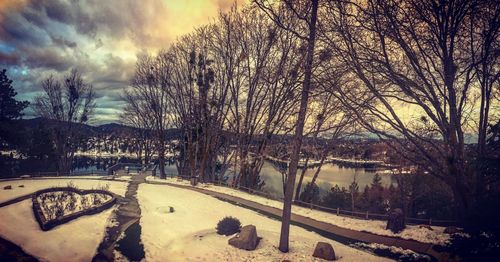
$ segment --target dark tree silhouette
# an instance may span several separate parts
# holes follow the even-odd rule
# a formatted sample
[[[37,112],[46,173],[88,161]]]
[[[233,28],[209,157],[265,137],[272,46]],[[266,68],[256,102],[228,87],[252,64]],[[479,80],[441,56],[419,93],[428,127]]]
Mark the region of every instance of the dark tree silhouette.
[[[5,69],[0,71],[0,142],[4,141],[7,142],[12,142],[13,138],[13,125],[12,120],[18,119],[23,116],[22,111],[30,104],[26,101],[19,101],[14,98],[17,94],[12,85],[12,81],[8,77]]]
[[[292,151],[290,159],[289,172],[287,179],[286,189],[284,193],[284,201],[281,232],[279,250],[283,252],[288,252],[289,248],[289,233],[291,214],[291,209],[294,191],[294,188],[302,143],[307,107],[309,99],[309,95],[311,88],[311,81],[313,70],[314,55],[316,40],[316,32],[319,0],[313,0],[306,2],[302,2],[299,4],[294,4],[293,1],[283,0],[280,6],[284,8],[281,12],[290,13],[303,21],[306,26],[306,32],[305,36],[298,33],[295,34],[305,41],[306,49],[306,54],[305,61],[303,65],[304,75],[303,86],[301,92],[300,106],[295,128]],[[267,13],[274,22],[283,29],[288,31],[297,32],[283,24],[283,17],[268,1],[254,1],[263,11]]]
[[[37,115],[53,121],[55,127],[52,131],[53,138],[58,159],[58,168],[59,172],[66,173],[70,171],[72,161],[78,144],[76,123],[87,123],[90,117],[93,113],[95,96],[91,85],[84,81],[81,74],[76,70],[72,70],[64,79],[63,83],[55,79],[52,75],[47,78],[41,83],[44,93],[34,99],[33,108]]]
[[[17,93],[12,86],[12,80],[9,79],[6,73],[6,69],[0,70],[0,122],[12,120],[22,117],[22,111],[30,104],[26,101],[19,101],[15,99]]]

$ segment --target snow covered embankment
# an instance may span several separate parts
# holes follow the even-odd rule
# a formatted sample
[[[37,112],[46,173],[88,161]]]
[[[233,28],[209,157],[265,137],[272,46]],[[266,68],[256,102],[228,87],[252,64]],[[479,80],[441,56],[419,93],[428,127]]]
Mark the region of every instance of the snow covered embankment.
[[[380,235],[398,237],[405,239],[410,239],[425,243],[429,243],[443,245],[449,241],[450,236],[444,233],[444,227],[432,227],[432,230],[413,225],[408,225],[406,229],[401,233],[395,234],[390,231],[385,229],[386,225],[386,221],[372,220],[366,220],[347,217],[307,208],[294,205],[292,208],[292,213],[314,219],[323,222],[332,224],[341,227],[358,231],[364,231]],[[251,194],[227,187],[199,183],[197,187],[207,190],[218,192],[256,202],[260,204],[277,208],[282,209],[283,205],[282,202]],[[150,181],[183,185],[189,185],[189,181],[177,181],[177,178],[164,180],[149,176],[145,180]]]
[[[279,241],[280,222],[267,217],[250,210],[227,203],[201,193],[179,188],[148,184],[140,184],[138,191],[138,198],[141,208],[141,215],[140,224],[142,228],[141,240],[144,245],[146,254],[145,261],[164,261],[166,257],[170,261],[281,261],[285,260],[298,261],[323,261],[312,257],[315,245],[318,241],[329,242],[334,248],[337,256],[343,261],[390,261],[322,237],[317,234],[298,227],[292,226],[290,236],[290,253],[282,253],[276,248]],[[252,251],[241,250],[228,245],[229,237],[218,235],[215,229],[217,222],[226,216],[238,217],[243,225],[252,224],[257,227],[257,233],[262,239],[256,250]],[[175,211],[171,214],[168,207],[173,207]]]

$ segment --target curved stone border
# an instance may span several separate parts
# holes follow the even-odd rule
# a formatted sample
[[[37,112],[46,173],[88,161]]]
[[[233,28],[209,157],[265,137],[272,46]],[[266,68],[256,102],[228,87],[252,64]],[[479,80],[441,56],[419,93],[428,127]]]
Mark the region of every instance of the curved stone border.
[[[103,211],[109,208],[114,205],[116,201],[116,197],[111,193],[107,191],[98,189],[82,190],[70,187],[56,187],[39,190],[32,194],[33,212],[36,219],[40,227],[43,231],[47,231],[57,226],[68,222],[79,217],[87,215],[92,215]],[[43,214],[40,204],[36,198],[41,194],[51,192],[55,192],[58,191],[70,191],[82,195],[93,193],[104,194],[111,196],[111,199],[106,202],[102,206],[93,207],[70,214],[53,220],[47,220]]]

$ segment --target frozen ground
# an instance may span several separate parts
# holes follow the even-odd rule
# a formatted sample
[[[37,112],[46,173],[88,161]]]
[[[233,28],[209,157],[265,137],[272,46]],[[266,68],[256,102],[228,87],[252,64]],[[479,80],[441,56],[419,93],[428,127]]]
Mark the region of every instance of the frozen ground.
[[[441,244],[446,244],[449,240],[449,235],[443,233],[444,227],[432,227],[432,230],[413,225],[408,226],[402,233],[394,234],[389,230],[385,230],[386,222],[377,220],[366,220],[340,216],[334,214],[293,205],[292,210],[293,213],[314,219],[318,221],[329,223],[345,228],[361,231],[369,232],[380,235],[400,237],[406,239],[411,239],[426,243]],[[281,209],[284,206],[282,202],[251,194],[227,187],[217,186],[209,184],[203,184],[199,183],[198,187],[208,190],[219,192],[253,201],[265,205]],[[158,179],[149,175],[146,179],[148,181],[162,182],[185,185],[189,185],[189,181],[179,181],[175,178],[168,178],[165,180]]]
[[[89,189],[102,187],[109,183],[109,189],[110,191],[119,195],[124,196],[127,188],[128,183],[120,181],[107,181],[96,179],[73,179],[70,178],[66,179],[23,179],[8,181],[0,181],[0,203],[24,195],[32,193],[41,189],[52,187],[62,187],[67,186],[70,182],[77,186],[80,189]],[[13,189],[7,190],[3,189],[6,185],[11,185]],[[19,187],[20,185],[24,185],[24,187]]]
[[[18,203],[10,205],[0,208],[0,236],[18,245],[26,252],[36,257],[42,261],[64,262],[69,261],[91,261],[99,244],[104,236],[106,226],[111,220],[112,208],[91,216],[83,216],[74,220],[45,232],[41,230],[33,215],[31,200],[25,200]]]
[[[293,261],[317,261],[311,256],[317,241],[324,241],[332,244],[340,261],[386,261],[388,260],[325,238],[317,234],[295,226],[291,226],[290,245],[290,253],[282,254],[277,248],[279,238],[280,222],[247,209],[230,204],[197,192],[164,185],[140,184],[138,191],[138,198],[142,215],[140,222],[142,229],[141,239],[145,247],[146,261],[179,261],[281,261],[287,259]],[[31,200],[25,200],[20,202],[0,208],[0,236],[18,245],[26,252],[44,261],[83,261],[90,261],[94,255],[97,247],[104,237],[106,227],[114,222],[112,218],[113,208],[91,216],[84,216],[45,232],[41,230],[33,215]],[[124,196],[128,182],[72,179],[27,179],[21,180],[0,182],[0,199],[6,200],[44,188],[56,186],[66,186],[70,181],[80,189],[94,188],[108,184],[113,192]],[[263,238],[256,251],[246,251],[237,249],[227,244],[229,237],[217,235],[215,229],[217,222],[225,216],[234,216],[239,218],[243,225],[254,224],[257,228],[258,235]],[[3,190],[3,186],[12,184],[13,190]],[[168,212],[170,206],[174,208],[175,212]],[[125,261],[121,255],[118,260]],[[25,187],[19,188],[22,183]]]
[[[145,248],[146,256],[146,261],[164,261],[166,257],[170,261],[281,261],[287,259],[293,261],[318,261],[311,256],[316,242],[321,241],[328,242],[332,244],[340,261],[387,261],[387,260],[322,237],[317,234],[295,226],[291,226],[291,251],[285,255],[277,249],[281,222],[264,216],[250,210],[227,203],[198,192],[160,185],[140,184],[138,191],[138,199],[141,206],[141,216],[140,224],[142,228],[141,238]],[[258,235],[263,238],[255,251],[245,251],[234,248],[226,243],[230,237],[217,235],[215,229],[217,222],[225,216],[233,216],[239,218],[243,225],[252,224],[256,226]],[[167,212],[170,206],[176,211],[172,213]]]

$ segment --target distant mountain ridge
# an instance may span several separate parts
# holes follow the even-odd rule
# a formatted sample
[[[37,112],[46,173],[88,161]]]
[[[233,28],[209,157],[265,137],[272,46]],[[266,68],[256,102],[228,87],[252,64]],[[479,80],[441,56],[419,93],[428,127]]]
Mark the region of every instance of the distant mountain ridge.
[[[133,127],[117,123],[109,123],[95,126],[84,124],[74,123],[83,134],[87,136],[107,135],[124,136],[133,136],[138,130],[138,128]],[[45,126],[53,126],[57,125],[57,121],[39,117],[38,118],[24,119],[18,120],[20,124],[26,128],[39,128],[40,125]],[[180,129],[173,128],[166,131],[166,138],[171,139],[177,139],[183,136]],[[359,136],[351,138],[351,140],[361,140],[365,139],[372,140],[378,140],[378,138],[375,134],[365,133],[361,133]],[[473,144],[477,143],[477,134],[467,133],[465,135],[465,144]],[[290,140],[293,135],[273,135],[274,138],[284,138]],[[234,134],[224,130],[224,136],[234,138]],[[260,139],[260,135],[256,135],[256,140]]]
[[[117,123],[111,123],[95,126],[90,125],[86,124],[77,123],[73,123],[76,127],[83,135],[88,136],[106,135],[125,136],[130,136],[135,134],[139,130],[138,128],[125,125]],[[33,129],[38,128],[41,126],[50,127],[48,128],[54,127],[58,125],[58,121],[39,117],[37,118],[17,120],[19,121],[17,122],[27,129]],[[167,137],[175,138],[180,137],[180,133],[178,129],[169,129],[166,133]]]

